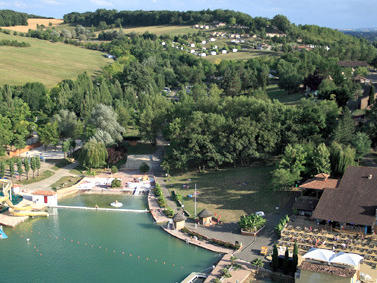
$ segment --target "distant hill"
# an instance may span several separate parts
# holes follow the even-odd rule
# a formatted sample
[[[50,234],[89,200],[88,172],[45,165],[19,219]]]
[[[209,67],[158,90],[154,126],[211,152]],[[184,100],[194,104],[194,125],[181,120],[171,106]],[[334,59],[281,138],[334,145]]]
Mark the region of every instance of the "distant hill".
[[[342,32],[347,35],[351,35],[359,38],[363,38],[373,42],[376,41],[377,41],[377,28],[369,28],[371,29],[349,30],[343,30]]]

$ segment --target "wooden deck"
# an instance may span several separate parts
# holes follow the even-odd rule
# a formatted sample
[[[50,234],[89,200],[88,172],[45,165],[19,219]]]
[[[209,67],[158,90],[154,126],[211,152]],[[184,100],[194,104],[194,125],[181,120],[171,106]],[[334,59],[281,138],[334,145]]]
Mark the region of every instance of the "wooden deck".
[[[14,227],[23,222],[29,218],[28,216],[24,216],[20,217],[12,216],[5,214],[0,214],[0,224],[5,226]]]

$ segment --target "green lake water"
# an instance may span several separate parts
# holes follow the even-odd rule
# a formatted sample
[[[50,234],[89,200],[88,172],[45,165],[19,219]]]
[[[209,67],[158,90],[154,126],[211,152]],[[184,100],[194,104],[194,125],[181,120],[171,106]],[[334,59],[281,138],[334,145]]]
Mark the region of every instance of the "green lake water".
[[[219,255],[185,243],[168,235],[157,225],[153,224],[150,214],[142,213],[103,212],[65,209],[59,209],[57,215],[52,215],[47,218],[37,218],[26,221],[13,229],[5,227],[5,231],[9,238],[5,240],[0,240],[0,282],[179,282],[193,271],[201,271],[213,265],[220,259]],[[145,209],[146,205],[146,199],[123,196],[93,195],[82,195],[59,202],[63,205],[92,206],[97,204],[101,207],[106,207],[116,199],[124,203],[123,208]],[[27,238],[31,239],[28,244]]]

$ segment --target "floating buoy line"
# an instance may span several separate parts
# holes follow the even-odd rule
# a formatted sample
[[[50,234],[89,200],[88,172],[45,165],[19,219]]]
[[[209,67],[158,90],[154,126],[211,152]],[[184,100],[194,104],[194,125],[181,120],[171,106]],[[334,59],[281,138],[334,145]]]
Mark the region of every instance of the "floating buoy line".
[[[136,255],[131,251],[127,251],[124,249],[117,249],[113,248],[103,247],[103,245],[98,245],[91,243],[83,241],[73,239],[65,237],[60,237],[55,235],[47,234],[47,237],[52,240],[66,242],[76,246],[85,248],[94,249],[94,248],[103,250],[106,253],[110,255],[116,255],[121,256],[125,258],[134,258],[138,264],[144,263],[158,264],[173,268],[185,269],[185,266],[175,263],[169,263],[169,261],[162,259],[153,258],[149,256]],[[32,240],[30,236],[27,237],[26,234],[29,233],[37,235],[41,235],[41,232],[31,229],[20,232],[21,231],[15,231],[15,234],[21,238],[25,238],[27,245],[31,247],[34,252],[36,256],[41,257],[47,255],[47,252],[43,253],[41,248],[44,244],[38,244]],[[42,232],[43,235],[47,233]]]

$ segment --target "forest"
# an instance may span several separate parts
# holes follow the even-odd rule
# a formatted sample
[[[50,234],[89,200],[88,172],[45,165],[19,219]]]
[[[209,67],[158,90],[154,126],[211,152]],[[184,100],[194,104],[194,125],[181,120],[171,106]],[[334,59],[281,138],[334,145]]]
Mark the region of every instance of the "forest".
[[[29,18],[28,14],[16,12],[11,10],[0,10],[0,26],[8,26],[23,25],[27,25],[27,19]]]
[[[272,178],[276,188],[285,188],[306,177],[322,171],[341,176],[347,166],[354,164],[377,143],[377,105],[373,104],[367,114],[367,121],[356,126],[346,105],[361,87],[352,79],[355,74],[362,73],[363,69],[352,70],[338,66],[338,60],[351,59],[373,62],[377,55],[376,49],[366,41],[313,27],[300,27],[305,33],[322,41],[333,41],[329,50],[320,47],[310,51],[296,51],[288,50],[278,57],[260,57],[242,61],[225,61],[215,64],[173,48],[164,48],[161,44],[162,39],[147,33],[142,35],[123,35],[103,45],[103,49],[117,57],[115,62],[107,66],[93,78],[84,73],[74,80],[64,80],[50,90],[40,83],[28,83],[22,86],[1,86],[0,91],[0,142],[2,155],[9,147],[22,149],[31,133],[36,131],[44,145],[55,145],[63,140],[68,146],[71,140],[78,139],[85,141],[84,151],[97,150],[105,158],[104,147],[116,147],[130,131],[137,132],[144,141],[155,143],[157,137],[162,135],[170,142],[163,165],[167,172],[185,171],[193,169],[200,171],[213,168],[250,166],[255,161],[282,156]],[[266,91],[272,72],[279,78],[279,87],[291,93],[300,90],[305,85],[318,92],[317,98],[309,95],[296,106],[285,105],[276,100],[271,100]],[[176,99],[169,99],[162,91],[167,88],[175,90]],[[73,13],[66,21],[83,24]],[[201,12],[188,13],[193,18]],[[98,162],[89,166],[95,167],[104,164]],[[118,13],[111,11],[112,19]],[[210,11],[210,15],[216,15],[217,11]],[[90,13],[82,19],[92,18]],[[95,20],[104,20],[99,15]],[[219,16],[214,19],[225,20]],[[338,36],[345,39],[337,41]]]

